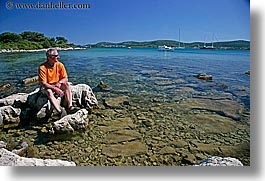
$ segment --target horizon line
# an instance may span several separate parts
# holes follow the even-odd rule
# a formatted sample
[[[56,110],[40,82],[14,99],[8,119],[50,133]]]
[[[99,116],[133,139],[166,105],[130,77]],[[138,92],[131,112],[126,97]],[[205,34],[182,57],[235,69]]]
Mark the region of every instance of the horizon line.
[[[141,43],[145,42],[160,41],[172,41],[179,42],[178,40],[170,39],[156,39],[154,40],[145,40],[141,41],[131,40],[127,40],[115,42],[109,41],[99,41],[95,43],[91,43],[81,44],[78,45],[91,45],[101,43],[113,43],[115,44],[127,42],[134,42]],[[212,41],[216,43],[217,42],[224,42],[239,41],[246,41],[250,42],[250,40],[246,39],[235,39],[231,40],[227,40],[217,41]],[[179,41],[182,43],[213,43],[210,41],[205,42],[203,41],[187,41],[189,42]],[[73,44],[75,44],[74,42]]]

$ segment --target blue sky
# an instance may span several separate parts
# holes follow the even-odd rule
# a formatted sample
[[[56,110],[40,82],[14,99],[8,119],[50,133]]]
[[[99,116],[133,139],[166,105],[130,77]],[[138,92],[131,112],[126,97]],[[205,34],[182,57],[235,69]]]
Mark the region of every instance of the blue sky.
[[[15,4],[22,3],[31,3],[35,4],[39,1],[28,0],[1,0],[0,13],[0,34],[7,31],[16,33],[20,33],[24,31],[34,31],[43,33],[49,37],[64,36],[70,43],[81,44],[95,43],[103,41],[117,42],[128,41],[145,41],[162,39],[179,40],[179,28],[181,32],[181,41],[187,42],[204,41],[211,41],[213,33],[219,41],[234,40],[242,39],[245,40],[250,40],[250,7],[249,0],[74,0],[52,0],[54,4],[62,1],[73,4],[80,3],[88,3],[91,7],[87,9],[19,9],[15,8],[11,9],[6,9],[6,2],[11,1]],[[49,3],[51,0],[38,0],[42,3]]]

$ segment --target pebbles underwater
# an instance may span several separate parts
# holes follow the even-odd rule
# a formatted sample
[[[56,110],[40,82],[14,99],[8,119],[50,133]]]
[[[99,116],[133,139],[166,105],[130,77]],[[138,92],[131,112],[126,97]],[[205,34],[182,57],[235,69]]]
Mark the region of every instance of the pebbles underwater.
[[[193,165],[210,156],[234,157],[240,160],[245,166],[250,164],[250,132],[249,111],[244,106],[233,99],[233,94],[215,91],[206,94],[195,90],[181,88],[181,93],[177,93],[172,97],[161,95],[154,96],[148,92],[144,92],[123,96],[111,91],[107,92],[99,92],[95,93],[99,103],[99,109],[93,110],[89,115],[89,127],[84,131],[76,132],[70,135],[49,135],[48,130],[52,122],[36,124],[25,127],[7,128],[2,129],[0,135],[0,139],[8,144],[7,148],[12,149],[18,143],[22,141],[26,142],[29,146],[29,150],[25,152],[23,156],[45,159],[58,159],[73,162],[80,166],[110,166],[114,165],[119,166],[125,165],[144,166],[161,166],[165,165],[180,166]],[[196,96],[190,96],[191,93]]]
[[[230,57],[229,52],[222,51],[222,55],[204,54],[188,53],[177,54],[171,53],[164,57],[155,50],[131,50],[123,56],[122,50],[112,50],[119,51],[117,56],[110,56],[111,51],[104,54],[104,50],[99,49],[95,50],[91,49],[81,54],[74,51],[61,53],[62,58],[68,69],[70,80],[73,84],[84,83],[95,87],[101,80],[110,87],[105,91],[94,92],[99,103],[99,108],[89,113],[89,121],[87,129],[67,135],[50,135],[49,131],[52,121],[44,122],[9,128],[0,128],[0,141],[5,141],[7,150],[12,150],[22,142],[28,143],[28,149],[24,151],[22,156],[44,159],[58,159],[73,162],[78,166],[168,166],[185,166],[194,165],[211,156],[226,157],[233,157],[241,161],[245,167],[250,165],[250,97],[249,76],[244,74],[249,63],[249,53],[244,54],[238,58],[233,55],[233,59],[240,59],[240,64],[235,61],[237,66],[230,66],[233,62]],[[202,80],[193,76],[201,70],[206,71],[213,76],[213,80]],[[29,88],[34,85],[21,87],[20,92],[30,92]],[[102,51],[99,57],[90,57],[94,51]],[[209,59],[207,67],[202,63],[206,55]],[[12,83],[7,93],[13,92],[14,87]],[[79,59],[79,64],[72,63]],[[1,96],[5,93],[1,92]]]

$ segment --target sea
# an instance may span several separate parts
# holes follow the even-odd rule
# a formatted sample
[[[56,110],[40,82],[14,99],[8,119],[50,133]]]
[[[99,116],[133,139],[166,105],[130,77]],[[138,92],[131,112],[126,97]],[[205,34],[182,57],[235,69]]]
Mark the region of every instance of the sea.
[[[191,97],[198,92],[208,94],[218,91],[231,93],[237,101],[243,104],[249,109],[250,107],[250,76],[246,74],[250,69],[250,50],[212,50],[190,49],[177,50],[170,52],[166,52],[151,48],[134,48],[130,49],[124,48],[91,48],[83,50],[59,51],[60,60],[65,66],[68,73],[69,81],[75,84],[87,84],[92,88],[97,86],[100,81],[102,81],[109,86],[112,93],[120,95],[133,96],[146,96],[147,94],[151,97],[163,96],[165,99],[175,101],[184,97]],[[30,92],[37,88],[38,84],[28,85],[23,85],[21,80],[38,75],[38,66],[46,60],[45,56],[45,52],[33,52],[29,53],[0,53],[0,86],[10,84],[11,88],[0,93],[0,98],[19,92]],[[212,75],[213,79],[209,81],[199,80],[195,76],[199,74],[203,74]],[[195,91],[180,91],[189,89]]]
[[[21,148],[20,144],[26,142],[29,146],[22,156],[46,159],[59,159],[67,161],[72,161],[81,166],[102,165],[110,166],[115,165],[146,165],[150,166],[161,165],[184,166],[198,163],[210,155],[216,155],[219,149],[218,156],[233,157],[240,159],[244,165],[250,165],[250,74],[250,50],[208,50],[192,49],[176,50],[172,52],[163,52],[156,49],[132,48],[91,48],[84,50],[59,51],[60,60],[65,66],[68,73],[69,80],[73,85],[80,84],[87,84],[92,88],[99,103],[99,109],[93,110],[88,116],[90,125],[84,130],[76,131],[72,134],[53,135],[49,132],[53,119],[46,122],[27,120],[29,124],[22,124],[15,127],[5,127],[0,129],[0,140],[8,144],[7,149]],[[0,53],[0,88],[4,85],[10,85],[9,89],[0,91],[0,99],[15,93],[30,93],[39,87],[38,83],[25,85],[21,82],[26,78],[33,77],[38,74],[38,66],[46,61],[45,52],[34,52],[29,53]],[[196,78],[198,74],[212,75],[212,80],[203,80]],[[97,85],[102,81],[109,87],[105,90],[97,90]],[[242,120],[237,119],[238,115],[242,116]]]

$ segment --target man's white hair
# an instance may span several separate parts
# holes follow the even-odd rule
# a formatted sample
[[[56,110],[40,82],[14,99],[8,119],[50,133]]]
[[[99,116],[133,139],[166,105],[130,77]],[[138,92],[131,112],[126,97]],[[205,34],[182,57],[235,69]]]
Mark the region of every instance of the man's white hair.
[[[46,53],[46,57],[48,57],[52,56],[54,51],[58,51],[54,48],[51,48],[47,50]]]

